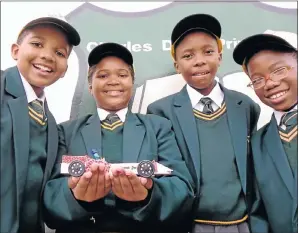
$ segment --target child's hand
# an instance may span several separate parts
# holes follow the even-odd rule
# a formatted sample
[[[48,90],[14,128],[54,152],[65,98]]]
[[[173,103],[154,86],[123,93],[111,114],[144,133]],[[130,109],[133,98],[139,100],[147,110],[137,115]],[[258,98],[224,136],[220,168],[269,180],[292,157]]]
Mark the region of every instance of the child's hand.
[[[112,190],[115,195],[123,200],[135,202],[136,201],[141,201],[145,199],[148,195],[148,189],[152,188],[153,183],[152,179],[149,178],[137,177],[137,175],[132,172],[128,170],[124,170],[123,168],[119,167],[113,167],[115,168],[111,168],[110,175],[110,176],[112,183]]]
[[[71,190],[72,190],[74,197],[78,200],[89,202],[91,202],[100,199],[104,197],[108,194],[111,189],[111,182],[108,171],[107,173],[105,169],[105,164],[97,164],[95,163],[91,165],[91,170],[87,172],[86,172],[80,177],[70,177],[68,181],[68,185]]]

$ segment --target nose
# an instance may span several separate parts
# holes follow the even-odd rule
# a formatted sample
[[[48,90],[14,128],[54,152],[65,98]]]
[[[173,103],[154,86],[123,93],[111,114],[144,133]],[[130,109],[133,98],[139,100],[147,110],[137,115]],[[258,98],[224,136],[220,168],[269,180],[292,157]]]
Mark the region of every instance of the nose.
[[[112,86],[119,85],[120,82],[119,81],[118,77],[116,75],[112,75],[109,79],[107,84],[110,85],[114,85]]]
[[[195,60],[194,65],[195,67],[200,66],[202,66],[206,64],[206,61],[203,56],[202,56],[198,54],[196,55],[195,56],[195,57],[194,62]]]
[[[45,48],[41,50],[40,55],[41,59],[45,60],[49,62],[53,62],[54,60],[54,56],[53,51],[52,51],[49,49]]]
[[[274,81],[270,79],[268,79],[264,82],[266,82],[264,88],[265,91],[268,91],[280,85],[280,81]]]

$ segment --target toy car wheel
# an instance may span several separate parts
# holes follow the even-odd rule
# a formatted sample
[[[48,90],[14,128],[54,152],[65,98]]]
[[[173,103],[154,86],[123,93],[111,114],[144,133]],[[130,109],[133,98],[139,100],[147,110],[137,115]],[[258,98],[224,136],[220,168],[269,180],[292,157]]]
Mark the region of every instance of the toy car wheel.
[[[85,171],[85,166],[83,162],[79,161],[75,160],[77,161],[72,161],[69,165],[68,170],[70,175],[75,177],[79,177],[83,175]]]
[[[148,178],[154,175],[155,169],[153,163],[151,161],[143,160],[145,161],[141,161],[138,165],[137,168],[137,172],[139,176],[143,177]]]

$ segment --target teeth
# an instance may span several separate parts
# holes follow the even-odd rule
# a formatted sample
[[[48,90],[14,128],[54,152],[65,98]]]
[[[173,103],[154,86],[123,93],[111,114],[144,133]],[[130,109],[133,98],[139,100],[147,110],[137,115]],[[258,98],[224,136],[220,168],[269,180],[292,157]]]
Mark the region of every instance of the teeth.
[[[106,93],[113,95],[116,95],[122,92],[120,91],[107,91]]]
[[[34,66],[37,68],[42,69],[40,70],[50,72],[53,71],[49,68],[41,65],[35,64]]]
[[[284,95],[287,91],[282,91],[284,92],[280,92],[271,96],[270,95],[270,99],[275,99],[280,97]]]
[[[193,75],[195,76],[200,76],[208,74],[210,72],[201,72],[203,73],[197,73]]]

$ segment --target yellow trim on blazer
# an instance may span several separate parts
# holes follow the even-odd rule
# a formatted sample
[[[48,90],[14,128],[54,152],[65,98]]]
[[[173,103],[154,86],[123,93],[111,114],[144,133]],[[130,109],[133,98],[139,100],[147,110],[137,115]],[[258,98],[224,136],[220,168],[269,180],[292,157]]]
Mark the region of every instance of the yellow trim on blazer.
[[[287,134],[282,132],[283,131],[279,131],[280,137],[283,140],[287,142],[289,142],[293,140],[298,134],[298,126],[297,126],[288,133]]]
[[[205,114],[195,109],[193,109],[193,112],[196,117],[201,119],[208,120],[212,120],[218,117],[223,114],[226,110],[226,105],[225,103],[220,107],[222,108],[220,108],[213,113],[211,114]]]
[[[219,221],[205,220],[195,219],[194,221],[198,223],[201,223],[209,225],[235,225],[243,222],[247,220],[248,219],[248,215],[245,215],[242,219],[231,221]]]
[[[102,123],[101,121],[102,124],[106,126],[111,128],[112,127],[115,125],[120,123],[121,122],[123,121],[119,120],[111,124],[108,123],[103,121]]]
[[[103,124],[100,125],[105,129],[112,131],[118,127],[123,125],[123,122],[119,122],[118,124],[113,126],[114,127],[109,127]]]

